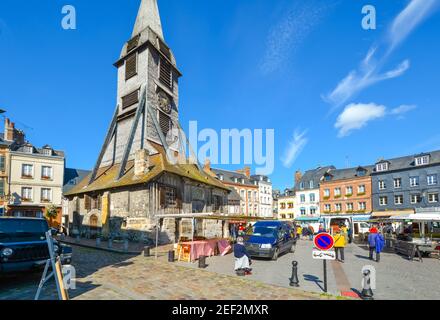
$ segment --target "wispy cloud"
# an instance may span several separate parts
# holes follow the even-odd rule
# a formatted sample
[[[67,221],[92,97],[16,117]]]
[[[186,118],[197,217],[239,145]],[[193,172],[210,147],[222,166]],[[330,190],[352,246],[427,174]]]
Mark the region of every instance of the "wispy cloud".
[[[260,71],[264,74],[268,74],[277,71],[287,60],[313,29],[319,24],[325,13],[330,7],[328,3],[315,1],[308,1],[306,2],[295,2],[294,7],[282,18],[280,22],[271,29],[266,40],[266,50],[262,61],[260,65]]]
[[[283,164],[285,168],[290,168],[304,148],[307,144],[308,142],[308,138],[306,137],[307,133],[307,130],[302,131],[298,129],[296,129],[291,140],[290,139],[289,144],[282,159]]]
[[[350,71],[348,75],[338,83],[336,87],[328,94],[323,97],[325,101],[330,102],[333,106],[332,111],[340,107],[366,88],[384,80],[395,78],[404,74],[410,68],[410,60],[405,60],[389,71],[382,72],[383,67],[386,63],[390,55],[398,45],[402,43],[414,29],[428,17],[438,6],[438,0],[412,0],[397,16],[392,22],[379,44],[376,44],[371,47],[357,69]]]
[[[373,103],[363,104],[365,103],[359,103],[355,104],[353,103],[346,106],[343,112],[339,115],[335,124],[335,128],[338,129],[338,137],[342,138],[351,134],[354,130],[358,130],[366,126],[371,121],[386,117],[388,115],[393,116],[397,116],[398,118],[402,118],[404,114],[416,108],[414,105],[402,105],[389,111],[387,107]]]

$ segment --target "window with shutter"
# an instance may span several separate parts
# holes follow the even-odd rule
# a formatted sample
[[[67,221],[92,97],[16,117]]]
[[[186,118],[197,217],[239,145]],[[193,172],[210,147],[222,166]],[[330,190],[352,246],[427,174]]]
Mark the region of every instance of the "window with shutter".
[[[5,156],[0,156],[0,171],[4,172],[5,170]]]
[[[0,179],[0,197],[3,197],[5,193],[4,191],[5,181],[4,179]]]
[[[162,131],[165,136],[166,137],[171,128],[170,121],[171,123],[170,117],[162,112],[159,111],[159,121],[160,127]]]
[[[165,85],[169,88],[172,89],[172,70],[171,65],[165,58],[161,57],[160,60],[160,65],[159,80]]]
[[[122,109],[125,109],[139,102],[139,90],[137,90],[123,97],[122,98]]]
[[[133,54],[126,58],[125,63],[125,76],[126,80],[130,79],[131,78],[137,74],[137,53],[133,53]]]

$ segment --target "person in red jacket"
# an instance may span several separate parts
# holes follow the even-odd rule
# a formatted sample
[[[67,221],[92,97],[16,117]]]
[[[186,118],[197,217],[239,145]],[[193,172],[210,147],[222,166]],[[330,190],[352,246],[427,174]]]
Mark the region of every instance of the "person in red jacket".
[[[378,233],[378,230],[374,224],[370,229],[369,232],[370,233]]]

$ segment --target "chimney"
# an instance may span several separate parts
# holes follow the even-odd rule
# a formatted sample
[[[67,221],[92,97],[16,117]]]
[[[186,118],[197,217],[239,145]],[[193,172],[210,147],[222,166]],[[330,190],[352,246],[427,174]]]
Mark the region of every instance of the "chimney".
[[[209,158],[206,158],[204,162],[204,166],[203,170],[208,173],[211,171],[211,163]]]
[[[299,184],[300,181],[302,177],[302,175],[301,171],[297,170],[295,173],[295,177],[294,175],[295,181],[295,185]]]
[[[244,174],[249,178],[250,178],[251,168],[247,166],[247,167],[244,168]]]
[[[135,156],[135,161],[134,172],[135,176],[141,176],[147,173],[149,169],[150,164],[149,161],[149,154],[148,150],[144,149],[141,149],[136,151]]]
[[[10,122],[10,120],[9,118],[5,118],[4,131],[4,140],[9,141],[14,141],[14,136],[15,124]]]

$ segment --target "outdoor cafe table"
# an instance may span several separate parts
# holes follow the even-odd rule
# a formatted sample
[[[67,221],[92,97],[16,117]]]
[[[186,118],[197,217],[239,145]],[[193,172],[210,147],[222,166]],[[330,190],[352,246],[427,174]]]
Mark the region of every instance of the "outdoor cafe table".
[[[197,260],[201,256],[215,256],[217,248],[219,250],[220,254],[224,254],[228,250],[229,244],[227,240],[221,239],[211,239],[207,240],[189,241],[180,243],[179,246],[185,245],[191,247],[191,251],[190,253],[191,257],[191,261]]]

